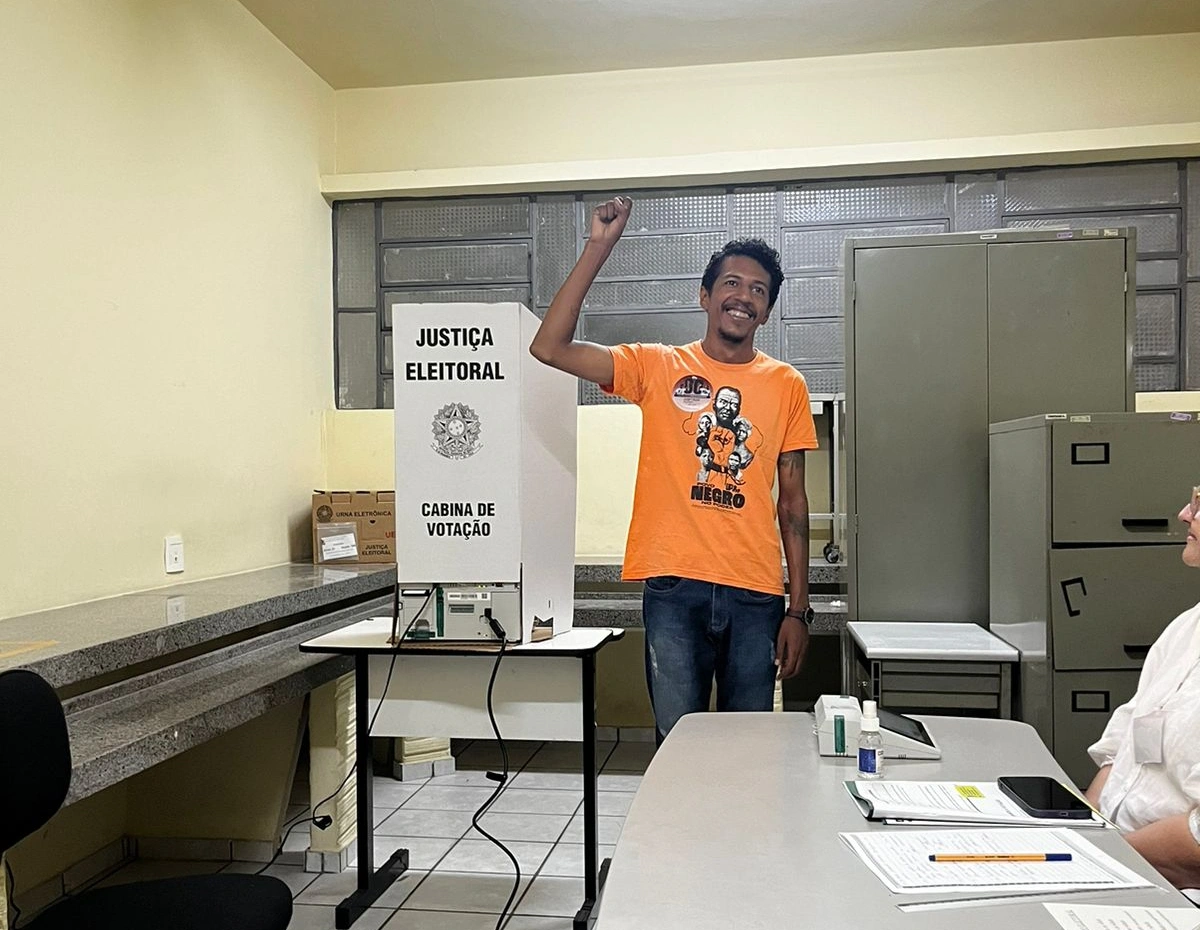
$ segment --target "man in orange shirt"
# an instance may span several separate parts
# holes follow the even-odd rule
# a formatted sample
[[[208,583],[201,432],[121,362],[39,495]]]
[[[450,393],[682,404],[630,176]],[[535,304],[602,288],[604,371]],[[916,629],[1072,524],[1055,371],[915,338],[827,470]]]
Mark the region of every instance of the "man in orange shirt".
[[[714,255],[704,273],[698,299],[708,318],[704,340],[683,346],[630,344],[606,347],[573,339],[579,313],[589,288],[625,229],[633,203],[628,198],[614,198],[592,212],[589,241],[550,306],[529,351],[543,363],[591,381],[641,407],[643,423],[634,505],[623,569],[624,580],[642,580],[647,680],[660,742],[683,714],[707,710],[715,673],[718,710],[770,711],[776,679],[796,675],[807,647],[812,614],[808,596],[808,506],[804,485],[804,450],[818,447],[805,381],[795,369],[754,349],[754,332],[768,320],[783,281],[778,254],[760,239],[735,240]],[[789,603],[785,612],[782,555],[786,555]]]

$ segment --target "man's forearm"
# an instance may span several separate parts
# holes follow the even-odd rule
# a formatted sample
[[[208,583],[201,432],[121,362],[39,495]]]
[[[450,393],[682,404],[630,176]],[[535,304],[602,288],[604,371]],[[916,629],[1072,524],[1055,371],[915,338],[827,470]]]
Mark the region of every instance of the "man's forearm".
[[[1184,813],[1151,824],[1125,835],[1125,839],[1161,874],[1177,888],[1200,888],[1200,849],[1188,826],[1188,814]]]
[[[809,510],[806,494],[794,494],[786,498],[781,495],[778,507],[778,515],[784,554],[787,567],[789,604],[801,608],[809,606],[808,583],[809,522]]]
[[[531,344],[531,351],[539,360],[549,363],[553,359],[555,350],[568,345],[573,341],[582,305],[588,291],[611,252],[611,248],[589,241],[566,280],[555,295]]]

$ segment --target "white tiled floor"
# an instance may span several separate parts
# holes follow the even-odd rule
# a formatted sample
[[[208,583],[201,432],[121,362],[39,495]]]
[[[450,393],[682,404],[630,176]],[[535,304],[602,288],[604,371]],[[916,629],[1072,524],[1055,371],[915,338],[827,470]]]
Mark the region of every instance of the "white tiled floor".
[[[500,756],[493,742],[460,743],[455,742],[457,773],[405,784],[386,778],[375,778],[376,862],[384,860],[397,846],[410,848],[411,868],[354,926],[354,930],[494,930],[498,914],[512,892],[514,876],[508,858],[471,828],[472,814],[495,788],[483,772],[499,765]],[[510,762],[516,776],[480,825],[505,843],[521,864],[522,880],[504,930],[570,930],[573,916],[583,899],[583,858],[581,750],[578,744],[517,742],[509,744]],[[597,751],[601,766],[599,812],[600,860],[612,855],[623,821],[655,748],[652,743],[600,743]],[[352,869],[338,875],[306,874],[301,866],[278,863],[268,871],[288,883],[294,898],[294,915],[289,930],[333,930],[335,905],[354,889],[357,876]],[[143,861],[130,864],[105,880],[113,883],[160,875],[216,871],[220,863]],[[222,867],[231,872],[257,871],[257,863],[233,862]],[[289,849],[297,844],[299,829],[289,840]]]

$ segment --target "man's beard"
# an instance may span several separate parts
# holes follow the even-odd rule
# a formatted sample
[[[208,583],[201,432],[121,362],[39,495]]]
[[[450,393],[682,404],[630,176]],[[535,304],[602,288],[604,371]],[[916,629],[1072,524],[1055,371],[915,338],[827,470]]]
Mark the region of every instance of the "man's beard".
[[[753,333],[741,334],[734,333],[732,334],[725,331],[722,327],[718,327],[718,336],[726,342],[735,345],[742,345],[744,342],[753,338]]]

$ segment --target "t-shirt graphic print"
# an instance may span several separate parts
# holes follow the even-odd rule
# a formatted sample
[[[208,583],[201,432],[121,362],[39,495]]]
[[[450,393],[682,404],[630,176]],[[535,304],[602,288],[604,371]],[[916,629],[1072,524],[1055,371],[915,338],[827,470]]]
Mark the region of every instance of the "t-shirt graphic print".
[[[794,368],[758,352],[748,364],[725,364],[707,357],[699,342],[680,347],[640,344],[613,346],[614,384],[606,389],[640,406],[643,417],[637,482],[622,575],[627,581],[660,575],[676,575],[774,594],[783,593],[783,567],[773,491],[779,454],[818,447],[804,378]]]

